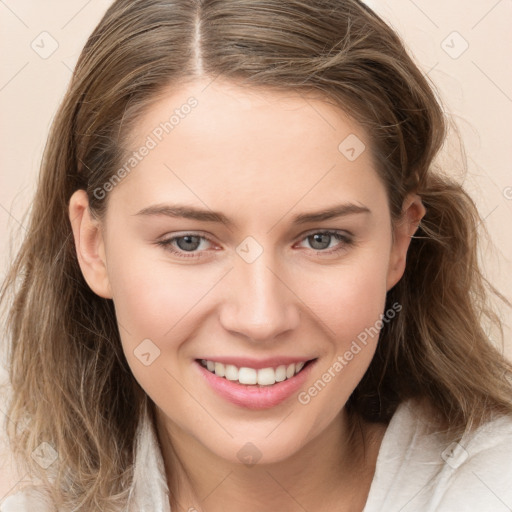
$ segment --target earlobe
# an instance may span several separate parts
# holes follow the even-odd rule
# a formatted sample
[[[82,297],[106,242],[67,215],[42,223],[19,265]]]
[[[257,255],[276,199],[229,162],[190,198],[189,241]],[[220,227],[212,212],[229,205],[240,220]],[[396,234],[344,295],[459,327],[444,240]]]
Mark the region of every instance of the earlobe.
[[[409,194],[404,201],[401,218],[396,224],[393,229],[394,237],[389,263],[387,281],[387,290],[389,291],[400,280],[404,273],[405,269],[407,253],[412,237],[417,230],[420,222],[426,213],[426,209],[422,202],[421,197],[416,194]]]
[[[73,233],[78,262],[85,280],[91,289],[98,295],[104,298],[112,298],[111,288],[108,277],[105,254],[103,235],[100,222],[91,216],[87,194],[84,190],[78,190],[70,197],[69,207],[68,211]]]

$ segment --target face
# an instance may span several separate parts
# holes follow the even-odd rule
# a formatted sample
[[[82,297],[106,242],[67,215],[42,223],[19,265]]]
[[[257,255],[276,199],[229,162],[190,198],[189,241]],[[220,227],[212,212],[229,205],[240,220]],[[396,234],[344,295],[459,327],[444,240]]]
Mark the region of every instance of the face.
[[[79,260],[86,280],[97,294],[113,298],[124,350],[133,374],[154,403],[169,432],[229,461],[240,462],[245,450],[256,450],[266,463],[282,460],[300,450],[333,423],[368,367],[375,350],[387,292],[402,276],[411,224],[393,233],[386,191],[373,165],[366,133],[340,110],[318,99],[306,99],[293,93],[255,92],[218,80],[209,85],[199,82],[173,89],[141,118],[130,141],[137,163],[128,161],[120,181],[105,185],[109,192],[107,213],[95,233],[85,211],[79,212],[80,197],[70,204],[76,241],[83,231]]]

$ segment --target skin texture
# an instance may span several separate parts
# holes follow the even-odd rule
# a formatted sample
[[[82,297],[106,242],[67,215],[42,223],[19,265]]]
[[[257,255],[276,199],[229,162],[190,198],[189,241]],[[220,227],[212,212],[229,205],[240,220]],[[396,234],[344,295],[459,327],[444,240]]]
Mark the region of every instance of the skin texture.
[[[176,489],[177,510],[291,510],[363,510],[385,427],[364,425],[365,457],[361,437],[349,444],[344,405],[371,362],[377,341],[376,335],[306,406],[298,402],[296,394],[277,406],[263,410],[248,410],[220,398],[199,376],[195,359],[225,356],[268,357],[285,355],[318,360],[303,389],[309,388],[348,348],[361,332],[374,325],[384,311],[386,292],[402,277],[409,241],[425,211],[418,195],[406,197],[402,222],[392,226],[385,189],[375,170],[365,132],[340,110],[318,99],[305,98],[293,93],[251,90],[218,80],[210,84],[200,81],[172,89],[146,112],[129,138],[132,151],[140,147],[156,127],[193,95],[199,103],[109,194],[106,216],[100,221],[90,215],[85,191],[75,192],[68,207],[79,261],[85,280],[96,294],[114,301],[123,347],[133,374],[156,405],[158,430],[171,489]],[[178,203],[224,213],[233,225],[157,215],[137,215],[144,207]],[[293,226],[294,215],[322,210],[344,202],[366,207],[371,211]],[[185,234],[206,236],[180,257],[156,242]],[[353,162],[337,148],[349,134],[354,133],[367,147]],[[144,366],[133,351],[147,338],[161,351],[150,365]],[[236,250],[249,235],[263,253],[249,264]],[[237,452],[250,441],[261,458],[253,467],[241,464]],[[311,235],[337,229],[353,241],[347,244],[333,237],[315,242]],[[179,251],[177,240],[170,246]]]

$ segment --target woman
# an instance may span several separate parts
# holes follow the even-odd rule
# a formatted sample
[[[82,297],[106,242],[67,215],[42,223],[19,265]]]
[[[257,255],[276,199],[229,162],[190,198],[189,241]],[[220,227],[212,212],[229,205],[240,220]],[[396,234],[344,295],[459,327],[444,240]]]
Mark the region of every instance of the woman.
[[[486,320],[501,325],[485,301],[488,286],[477,265],[478,212],[466,192],[432,164],[446,134],[442,111],[429,84],[408,56],[396,34],[365,5],[357,1],[122,1],[114,2],[86,44],[50,134],[26,239],[5,283],[2,299],[14,294],[8,314],[13,395],[9,410],[11,442],[36,483],[5,500],[0,510],[257,511],[489,510],[512,503],[512,410],[511,367],[489,340]]]

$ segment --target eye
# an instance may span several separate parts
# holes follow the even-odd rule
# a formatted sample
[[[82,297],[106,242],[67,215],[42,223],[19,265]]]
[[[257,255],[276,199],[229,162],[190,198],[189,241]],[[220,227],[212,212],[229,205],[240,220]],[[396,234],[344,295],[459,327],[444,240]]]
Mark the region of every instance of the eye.
[[[173,237],[155,242],[177,256],[185,258],[196,258],[201,257],[201,252],[196,252],[201,246],[202,241],[211,242],[208,238],[196,233],[187,233],[182,235]]]
[[[325,231],[319,231],[308,234],[303,240],[308,242],[313,250],[327,254],[334,254],[346,250],[348,245],[349,246],[353,244],[353,239],[348,235],[342,232],[336,231],[329,230]],[[330,242],[338,242],[337,245],[332,246]],[[329,249],[331,250],[324,250]]]

